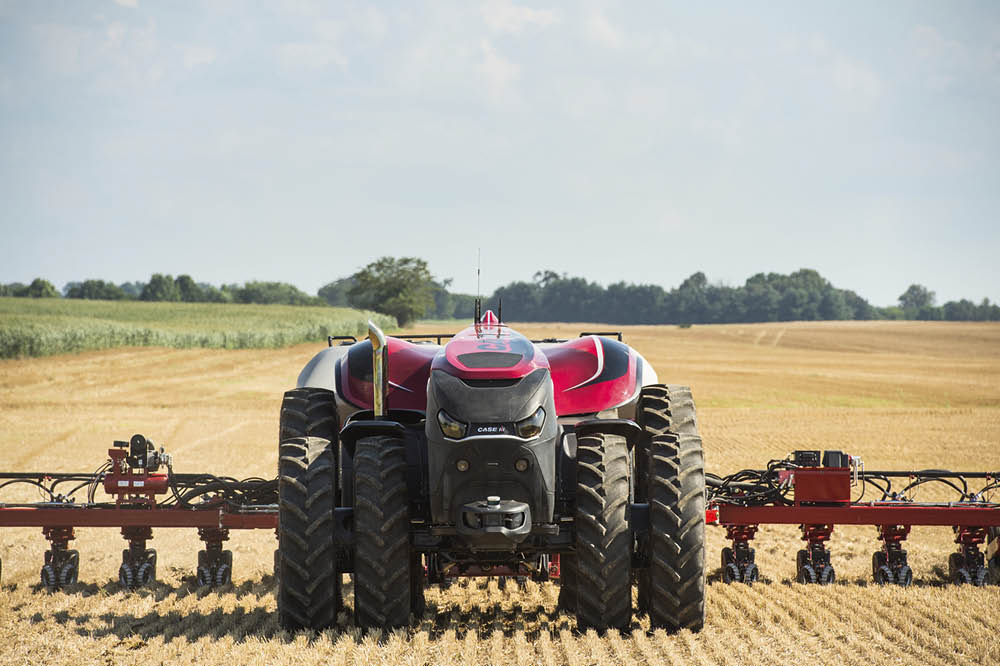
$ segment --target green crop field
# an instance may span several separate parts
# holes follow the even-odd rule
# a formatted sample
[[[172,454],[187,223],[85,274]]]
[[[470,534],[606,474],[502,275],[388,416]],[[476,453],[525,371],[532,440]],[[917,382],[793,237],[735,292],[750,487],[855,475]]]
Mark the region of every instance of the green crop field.
[[[366,331],[368,319],[387,329],[395,328],[396,320],[385,315],[345,308],[199,303],[177,303],[59,299],[0,298],[0,358],[37,356],[129,346],[155,346],[181,348],[274,348],[310,341],[320,341],[331,335],[360,335]]]

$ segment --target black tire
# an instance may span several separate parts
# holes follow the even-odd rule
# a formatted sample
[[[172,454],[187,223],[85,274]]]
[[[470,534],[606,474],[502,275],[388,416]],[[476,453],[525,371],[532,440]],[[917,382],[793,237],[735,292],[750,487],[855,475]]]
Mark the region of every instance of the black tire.
[[[722,569],[722,579],[724,583],[729,584],[740,581],[740,572],[738,567],[735,563],[731,562]]]
[[[797,577],[797,581],[802,584],[813,584],[817,582],[817,575],[815,570],[811,564],[803,564],[801,568],[798,570]]]
[[[155,560],[151,561],[147,560],[141,564],[136,572],[136,580],[138,585],[143,586],[149,585],[155,582],[156,578],[156,567]]]
[[[796,555],[796,570],[797,574],[805,565],[810,563],[810,559],[808,550],[800,549]]]
[[[891,584],[896,582],[893,571],[886,565],[880,565],[879,569],[875,571],[874,575],[873,575],[875,583],[881,586]]]
[[[58,589],[58,577],[55,569],[52,564],[46,563],[42,568],[40,572],[40,578],[41,584],[47,591],[51,592]]]
[[[565,612],[575,614],[577,606],[577,587],[576,560],[574,556],[565,552],[560,557],[560,567],[559,590],[557,605],[559,609]]]
[[[65,587],[76,584],[77,578],[79,575],[79,570],[74,566],[72,562],[65,562],[59,570],[59,587]]]
[[[335,445],[338,441],[339,427],[334,392],[324,389],[307,387],[289,390],[284,395],[281,407],[279,423],[279,442],[294,438],[309,437],[317,437],[328,440]]]
[[[835,570],[832,566],[828,565],[821,568],[818,573],[818,582],[822,585],[834,584],[836,578]]]
[[[742,579],[745,584],[750,585],[759,581],[759,569],[755,563],[749,563],[744,570]]]
[[[662,627],[672,632],[684,629],[699,631],[705,624],[705,492],[704,459],[701,439],[698,434],[695,408],[689,387],[667,385],[657,416],[669,418],[669,424],[661,433],[651,437],[649,472],[650,533],[649,588],[649,614],[652,627]],[[649,430],[650,414],[647,410],[645,429]]]
[[[124,562],[120,565],[118,577],[119,583],[121,587],[127,590],[130,590],[136,588],[135,573],[130,564],[126,562]]]
[[[873,553],[872,560],[872,574],[874,579],[878,582],[878,573],[882,567],[887,567],[887,557],[885,551],[877,551]]]
[[[291,631],[302,629],[321,630],[334,625],[341,606],[341,577],[336,565],[333,516],[336,494],[336,457],[334,444],[329,439],[317,437],[295,437],[281,442],[279,452],[279,572],[277,586],[279,625]],[[216,572],[207,577],[213,585],[217,576]]]
[[[354,488],[355,568],[354,575],[356,624],[363,629],[392,629],[407,625],[412,607],[411,601],[414,590],[411,567],[409,506],[406,472],[407,464],[403,440],[385,436],[370,436],[357,441],[354,459]]]
[[[903,565],[896,571],[896,584],[901,587],[908,587],[912,584],[913,578],[913,573],[911,568],[907,565]]]
[[[232,563],[233,561],[232,552],[224,549],[222,558],[217,562],[212,569],[212,583],[214,587],[222,587],[232,582]]]
[[[965,563],[964,556],[960,553],[952,553],[949,555],[948,566],[949,564],[948,577],[949,581],[956,582],[956,577],[958,570],[964,567]]]
[[[663,434],[669,431],[670,423],[668,389],[663,385],[650,385],[642,388],[636,406],[636,422],[643,430],[643,435],[634,454],[635,466],[635,503],[649,503],[649,473],[650,445],[653,436]],[[648,566],[649,556],[648,536],[644,543],[639,543],[641,560],[646,566],[638,571],[637,578],[638,586],[637,603],[639,612],[649,614],[649,596],[652,583]]]
[[[632,538],[626,518],[626,510],[629,500],[629,461],[626,441],[622,436],[598,433],[579,438],[577,444],[577,484],[575,517],[576,537],[576,604],[578,628],[582,631],[591,628],[601,631],[609,629],[627,630],[631,623],[631,572]]]

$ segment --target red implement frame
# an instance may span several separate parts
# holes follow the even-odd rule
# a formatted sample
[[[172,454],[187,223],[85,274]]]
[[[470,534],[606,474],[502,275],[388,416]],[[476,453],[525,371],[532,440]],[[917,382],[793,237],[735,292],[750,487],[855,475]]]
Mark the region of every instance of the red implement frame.
[[[153,528],[195,528],[206,547],[198,555],[198,581],[207,586],[223,585],[231,580],[232,554],[222,548],[232,529],[278,529],[278,510],[272,505],[237,507],[224,502],[205,507],[157,505],[156,496],[166,494],[170,488],[170,475],[151,471],[146,453],[153,448],[143,437],[135,435],[130,452],[122,441],[109,450],[109,472],[94,476],[93,483],[101,482],[106,492],[114,497],[114,503],[80,504],[65,500],[29,505],[0,506],[0,527],[41,527],[44,536],[50,543],[41,574],[42,584],[51,590],[76,582],[80,555],[68,545],[75,537],[75,527],[117,527],[128,544],[119,573],[119,581],[128,588],[146,584],[155,579],[156,551],[145,547],[153,537]],[[29,475],[19,477],[47,478],[43,475]]]
[[[986,540],[989,528],[1000,527],[1000,509],[996,506],[978,506],[970,501],[944,505],[897,501],[856,504],[819,504],[797,503],[789,505],[745,506],[722,504],[709,508],[706,514],[707,522],[725,527],[733,546],[723,551],[723,579],[727,582],[756,580],[758,574],[749,545],[761,524],[792,524],[800,526],[806,546],[796,557],[796,579],[803,583],[829,583],[836,580],[827,546],[836,525],[874,525],[883,548],[873,554],[873,578],[880,584],[892,583],[908,586],[913,578],[902,544],[913,526],[951,526],[955,532],[958,549],[949,559],[949,579],[956,583],[985,584],[988,580],[988,568],[979,546]]]
[[[231,512],[224,509],[198,510],[175,508],[134,509],[128,508],[95,508],[83,505],[71,508],[0,507],[0,527],[126,527],[181,528],[250,529],[277,529],[277,511]]]

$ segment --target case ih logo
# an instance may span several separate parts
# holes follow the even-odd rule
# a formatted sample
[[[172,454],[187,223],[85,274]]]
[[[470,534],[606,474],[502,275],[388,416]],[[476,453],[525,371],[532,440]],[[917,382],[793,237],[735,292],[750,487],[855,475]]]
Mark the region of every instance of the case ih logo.
[[[483,435],[490,434],[507,434],[507,429],[505,425],[501,424],[488,424],[486,425],[475,425],[474,430],[475,434],[479,434]]]

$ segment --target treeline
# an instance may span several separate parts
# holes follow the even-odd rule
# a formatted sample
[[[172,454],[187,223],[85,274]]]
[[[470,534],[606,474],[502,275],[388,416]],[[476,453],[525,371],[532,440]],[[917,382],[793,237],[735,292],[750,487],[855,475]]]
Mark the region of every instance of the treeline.
[[[898,305],[876,307],[853,291],[836,288],[815,270],[805,268],[790,274],[758,273],[736,287],[710,283],[704,273],[696,272],[671,291],[654,284],[615,283],[605,287],[582,278],[548,271],[537,271],[532,281],[517,281],[499,288],[485,301],[485,307],[498,308],[502,301],[503,318],[508,321],[536,321],[603,322],[611,324],[695,324],[785,321],[901,319],[967,321],[1000,321],[1000,306],[985,299],[977,304],[965,299],[937,305],[934,292],[914,283],[898,299]],[[154,274],[148,282],[111,283],[100,280],[67,283],[61,293],[50,283],[40,277],[28,285],[14,283],[0,286],[0,296],[81,298],[85,299],[341,306],[373,310],[395,317],[402,326],[418,318],[471,319],[475,296],[450,292],[451,280],[434,278],[423,260],[412,257],[382,257],[350,276],[329,282],[312,297],[289,283],[256,281],[218,286],[195,282],[190,276]]]
[[[153,274],[148,282],[127,282],[120,284],[94,279],[66,284],[61,294],[49,281],[37,277],[30,285],[15,283],[0,285],[0,296],[27,297],[60,297],[94,300],[130,300],[176,302],[213,303],[275,304],[310,306],[326,305],[325,301],[318,297],[306,294],[293,285],[281,282],[252,281],[241,284],[225,284],[220,287],[196,281],[188,275],[180,275],[175,278],[168,274]]]
[[[475,296],[466,294],[448,292],[448,287],[452,284],[452,279],[436,280],[428,277],[423,289],[417,289],[421,283],[419,277],[414,280],[387,280],[389,290],[394,285],[401,287],[386,297],[384,290],[374,289],[368,285],[360,285],[356,274],[349,277],[338,279],[319,288],[318,295],[326,303],[333,306],[369,309],[390,313],[384,303],[394,299],[393,315],[406,321],[413,318],[434,319],[465,319],[473,317]],[[421,291],[423,295],[412,295],[408,298],[402,293],[404,284],[412,291]],[[400,310],[410,310],[410,317]]]
[[[281,282],[251,281],[241,284],[224,284],[219,287],[203,282],[196,282],[190,275],[153,274],[148,282],[135,281],[118,284],[97,279],[66,283],[61,292],[48,280],[37,278],[28,285],[21,283],[0,284],[0,297],[57,298],[120,301],[128,300],[205,303],[276,304],[282,305],[355,307],[391,314],[406,323],[416,318],[446,319],[471,317],[474,309],[474,296],[448,292],[451,279],[435,280],[422,260],[386,258],[373,263],[349,277],[336,280],[323,286],[315,297],[307,294],[291,284]]]
[[[934,293],[921,285],[913,285],[899,297],[899,306],[876,307],[853,291],[838,289],[814,270],[804,268],[789,275],[773,273],[753,275],[741,286],[733,287],[709,283],[703,272],[694,273],[678,287],[668,291],[657,285],[639,285],[620,282],[604,287],[581,278],[546,271],[536,273],[532,282],[514,282],[495,290],[489,302],[495,307],[502,301],[504,319],[511,321],[593,321],[617,324],[675,324],[679,325],[781,321],[903,319],[975,321],[1000,321],[1000,306],[985,300],[977,305],[967,300],[951,301],[936,307]]]

